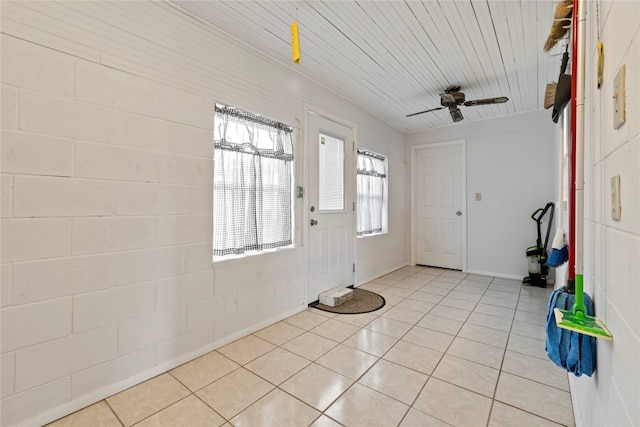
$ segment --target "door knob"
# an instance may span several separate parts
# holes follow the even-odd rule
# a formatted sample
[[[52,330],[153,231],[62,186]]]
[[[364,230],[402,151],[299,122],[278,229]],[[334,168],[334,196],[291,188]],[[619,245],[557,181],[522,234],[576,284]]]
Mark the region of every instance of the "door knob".
[[[318,221],[313,219],[310,220],[310,225],[313,226],[317,225],[318,223]]]
[[[456,214],[457,216],[461,216],[462,214],[462,212],[461,211],[457,211]]]

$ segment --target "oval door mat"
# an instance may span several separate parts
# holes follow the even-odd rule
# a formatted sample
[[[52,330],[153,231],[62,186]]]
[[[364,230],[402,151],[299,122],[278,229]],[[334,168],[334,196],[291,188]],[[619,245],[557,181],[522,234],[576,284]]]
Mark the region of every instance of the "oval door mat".
[[[321,310],[334,313],[343,314],[358,314],[371,312],[382,308],[385,304],[385,299],[380,295],[376,293],[362,289],[356,288],[353,291],[353,298],[350,300],[336,307],[327,306],[318,302],[312,303],[308,306]]]

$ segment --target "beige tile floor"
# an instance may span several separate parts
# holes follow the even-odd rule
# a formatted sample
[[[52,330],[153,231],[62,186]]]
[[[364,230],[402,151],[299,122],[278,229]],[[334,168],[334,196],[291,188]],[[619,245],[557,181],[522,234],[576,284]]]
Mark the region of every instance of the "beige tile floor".
[[[574,425],[567,374],[548,360],[544,350],[544,325],[550,289],[522,287],[518,281],[466,274],[455,271],[421,267],[406,267],[361,286],[384,295],[387,305],[376,312],[357,315],[337,315],[313,309],[309,309],[52,423],[51,426],[288,426],[541,426]]]

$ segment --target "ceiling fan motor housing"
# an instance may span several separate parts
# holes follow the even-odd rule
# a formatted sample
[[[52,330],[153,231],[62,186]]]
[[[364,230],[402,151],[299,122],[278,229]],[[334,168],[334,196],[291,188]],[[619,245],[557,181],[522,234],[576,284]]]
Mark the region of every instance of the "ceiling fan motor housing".
[[[445,93],[441,94],[441,105],[445,107],[460,105],[465,102],[465,94],[461,92],[455,91],[450,91],[450,87]],[[460,88],[455,88],[458,89]]]

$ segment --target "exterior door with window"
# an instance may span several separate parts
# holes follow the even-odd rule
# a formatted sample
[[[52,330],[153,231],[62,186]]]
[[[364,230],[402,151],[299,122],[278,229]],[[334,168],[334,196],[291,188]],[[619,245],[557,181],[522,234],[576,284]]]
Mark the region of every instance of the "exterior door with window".
[[[317,300],[319,293],[337,286],[347,287],[354,284],[354,267],[356,234],[355,230],[354,161],[354,133],[353,129],[309,112],[308,129],[309,157],[308,217],[309,237],[309,276],[308,303]]]
[[[464,217],[463,213],[464,195],[464,141],[430,147],[414,147],[415,187],[415,219],[415,258],[416,264],[461,270],[463,266],[463,241]]]

